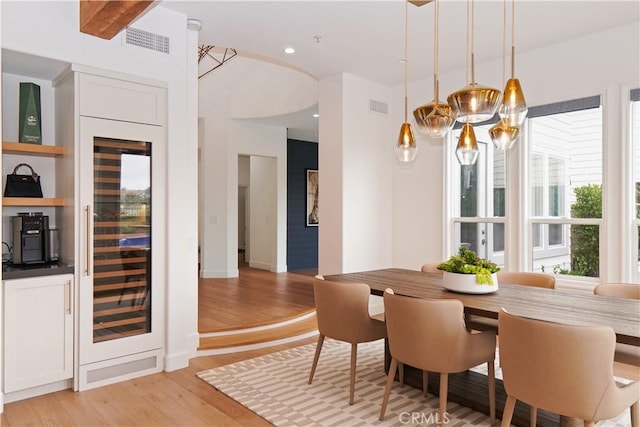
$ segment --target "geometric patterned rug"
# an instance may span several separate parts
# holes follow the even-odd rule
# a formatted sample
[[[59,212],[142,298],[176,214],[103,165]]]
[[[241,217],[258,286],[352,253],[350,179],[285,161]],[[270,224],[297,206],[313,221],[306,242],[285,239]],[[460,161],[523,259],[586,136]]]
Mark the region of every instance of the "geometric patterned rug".
[[[402,389],[396,381],[391,391],[384,422],[378,420],[386,379],[383,363],[383,341],[358,345],[358,354],[354,405],[348,405],[350,344],[326,338],[312,384],[307,384],[310,368],[316,345],[310,344],[219,367],[198,373],[198,377],[278,427],[308,426],[331,427],[435,425],[438,407],[438,397],[430,394],[425,398],[420,390],[407,386]],[[447,426],[457,427],[470,426],[490,426],[489,417],[450,401],[447,408],[448,416]],[[598,423],[599,427],[621,427],[631,425],[628,410],[615,419]],[[501,372],[496,365],[496,377]]]

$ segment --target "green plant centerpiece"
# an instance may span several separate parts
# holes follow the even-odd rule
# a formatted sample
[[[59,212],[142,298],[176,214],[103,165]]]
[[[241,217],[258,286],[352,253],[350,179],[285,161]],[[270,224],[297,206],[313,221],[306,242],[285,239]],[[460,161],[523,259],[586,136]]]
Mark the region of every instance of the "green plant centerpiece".
[[[464,247],[460,247],[458,253],[452,256],[446,261],[439,264],[437,268],[446,272],[464,274],[475,274],[477,284],[482,285],[494,285],[492,274],[501,269],[494,263],[478,256],[477,253]]]

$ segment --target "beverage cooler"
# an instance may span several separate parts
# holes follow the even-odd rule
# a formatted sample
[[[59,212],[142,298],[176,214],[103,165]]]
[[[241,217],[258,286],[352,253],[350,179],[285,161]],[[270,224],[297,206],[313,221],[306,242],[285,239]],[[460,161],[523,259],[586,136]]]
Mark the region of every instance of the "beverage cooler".
[[[164,159],[164,131],[162,126],[80,117],[80,198],[77,210],[80,227],[78,274],[79,278],[79,361],[78,390],[87,389],[162,369],[163,328],[164,248],[165,186],[162,159]]]

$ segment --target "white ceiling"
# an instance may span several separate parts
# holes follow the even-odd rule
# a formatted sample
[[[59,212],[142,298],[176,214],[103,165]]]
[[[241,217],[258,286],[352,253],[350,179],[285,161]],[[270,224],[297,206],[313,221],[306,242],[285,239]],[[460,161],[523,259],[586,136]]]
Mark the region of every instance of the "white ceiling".
[[[404,57],[405,2],[401,0],[373,1],[241,1],[188,1],[164,0],[157,6],[175,10],[201,21],[200,43],[227,47],[264,56],[279,62],[284,62],[307,72],[319,79],[340,73],[349,73],[389,86],[402,85],[404,78],[404,67],[400,60]],[[516,4],[516,52],[533,50],[547,45],[601,31],[614,27],[640,21],[640,3],[636,0],[612,1],[572,1],[518,0]],[[429,79],[433,72],[433,3],[420,7],[408,5],[408,68],[409,80]],[[466,65],[466,0],[440,0],[440,73],[462,68]],[[504,1],[499,0],[475,0],[475,58],[478,63],[500,59],[502,55]],[[289,46],[296,48],[295,54],[287,55],[282,50]],[[625,48],[623,41],[612,49]]]

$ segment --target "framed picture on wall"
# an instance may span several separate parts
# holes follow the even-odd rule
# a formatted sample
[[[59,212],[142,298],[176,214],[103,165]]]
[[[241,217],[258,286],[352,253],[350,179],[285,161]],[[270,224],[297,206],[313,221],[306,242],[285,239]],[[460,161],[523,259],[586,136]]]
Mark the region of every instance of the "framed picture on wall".
[[[306,226],[311,227],[316,227],[319,225],[318,206],[318,190],[319,192],[318,170],[308,169],[306,171]]]

